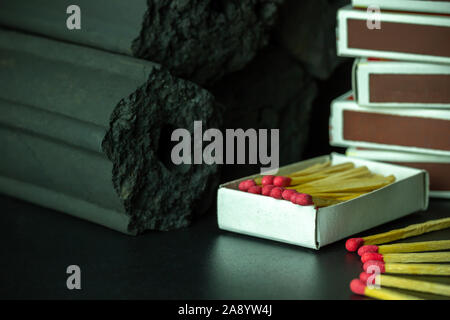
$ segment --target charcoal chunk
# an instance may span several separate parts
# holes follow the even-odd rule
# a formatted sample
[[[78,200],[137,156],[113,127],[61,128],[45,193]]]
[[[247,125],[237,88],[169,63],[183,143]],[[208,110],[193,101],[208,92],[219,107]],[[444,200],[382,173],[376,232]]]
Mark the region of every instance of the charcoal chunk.
[[[202,84],[207,84],[220,78],[225,74],[239,70],[252,60],[258,50],[267,44],[270,31],[276,20],[277,7],[284,0],[250,0],[246,1],[234,0],[148,0],[148,9],[145,15],[142,29],[140,35],[133,43],[132,49],[135,56],[160,63],[166,67],[175,75]]]
[[[219,168],[215,165],[174,165],[170,158],[171,147],[170,140],[171,132],[177,128],[188,128],[193,138],[193,125],[195,120],[202,120],[204,128],[221,127],[221,108],[216,106],[213,96],[207,91],[192,83],[173,77],[170,73],[156,69],[150,75],[148,81],[128,97],[120,101],[111,115],[110,127],[102,143],[103,150],[113,163],[113,185],[126,210],[131,217],[129,230],[140,232],[146,229],[167,230],[188,226],[196,214],[202,214],[209,206],[219,179]]]
[[[307,0],[302,1],[294,0],[287,0],[279,10],[280,17],[276,32],[277,38],[283,47],[296,59],[304,65],[308,72],[318,79],[327,79],[339,64],[346,59],[338,57],[336,53],[336,37],[335,33],[337,9],[351,2],[348,0]]]

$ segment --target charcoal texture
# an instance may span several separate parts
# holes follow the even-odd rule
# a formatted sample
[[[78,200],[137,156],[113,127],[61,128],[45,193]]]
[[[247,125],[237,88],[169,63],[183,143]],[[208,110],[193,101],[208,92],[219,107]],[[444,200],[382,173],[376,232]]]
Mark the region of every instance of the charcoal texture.
[[[113,185],[126,210],[131,217],[129,230],[140,232],[146,229],[167,230],[188,226],[196,214],[201,214],[210,206],[219,178],[219,168],[215,165],[174,165],[170,159],[171,145],[171,134],[176,127],[189,129],[193,138],[193,125],[195,120],[202,120],[205,128],[221,127],[221,108],[215,104],[213,96],[207,91],[192,83],[174,77],[162,69],[155,68],[149,77],[148,81],[127,98],[121,100],[111,115],[110,127],[102,143],[103,150],[113,163]]]
[[[170,70],[175,75],[202,84],[208,84],[220,78],[225,74],[239,70],[247,64],[255,55],[258,50],[267,44],[271,28],[276,21],[278,5],[284,0],[250,0],[246,1],[236,0],[148,0],[148,9],[144,18],[142,30],[139,37],[133,42],[132,48],[134,56],[160,63]]]
[[[308,137],[310,115],[312,103],[317,93],[317,88],[314,80],[299,64],[282,49],[278,47],[267,47],[261,51],[253,61],[242,70],[225,77],[211,89],[220,103],[226,106],[224,122],[226,128],[255,128],[280,129],[279,143],[280,147],[280,166],[300,160]],[[259,172],[260,165],[256,166],[246,165],[226,165],[223,171],[223,180],[232,179]]]
[[[279,10],[280,14],[279,24],[277,27],[276,37],[283,47],[288,50],[293,57],[303,64],[309,73],[322,80],[327,79],[339,64],[346,60],[337,56],[336,51],[336,36],[335,34],[337,10],[350,2],[350,0],[287,0]]]

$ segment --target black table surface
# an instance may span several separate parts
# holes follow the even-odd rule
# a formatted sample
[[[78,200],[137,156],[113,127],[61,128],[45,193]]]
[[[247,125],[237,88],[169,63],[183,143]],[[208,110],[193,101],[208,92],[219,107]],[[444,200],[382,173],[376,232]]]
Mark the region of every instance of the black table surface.
[[[345,252],[344,244],[345,240],[323,247],[319,251],[218,230],[215,212],[210,212],[188,228],[167,232],[149,232],[136,237],[128,236],[64,214],[5,196],[0,196],[1,254],[0,298],[5,299],[286,299],[359,299],[349,289],[349,282],[362,271],[362,265],[357,254]],[[367,235],[426,221],[450,216],[450,200],[431,200],[428,211],[415,213],[365,232],[361,235]],[[69,290],[66,285],[67,275],[66,270],[69,265],[78,265],[81,270],[81,290]],[[450,232],[448,228],[402,241],[417,241],[450,239]],[[431,277],[445,280],[450,277]]]

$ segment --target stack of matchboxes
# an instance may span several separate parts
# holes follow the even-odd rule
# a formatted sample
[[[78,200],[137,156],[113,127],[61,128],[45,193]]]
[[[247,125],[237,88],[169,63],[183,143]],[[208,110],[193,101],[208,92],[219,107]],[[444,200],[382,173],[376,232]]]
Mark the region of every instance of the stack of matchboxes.
[[[428,170],[430,177],[430,196],[450,198],[450,1],[394,0],[353,0],[351,5],[341,8],[338,13],[337,40],[337,55],[355,57],[352,75],[352,91],[337,98],[332,102],[330,121],[330,144],[334,146],[347,147],[346,155],[402,165]]]

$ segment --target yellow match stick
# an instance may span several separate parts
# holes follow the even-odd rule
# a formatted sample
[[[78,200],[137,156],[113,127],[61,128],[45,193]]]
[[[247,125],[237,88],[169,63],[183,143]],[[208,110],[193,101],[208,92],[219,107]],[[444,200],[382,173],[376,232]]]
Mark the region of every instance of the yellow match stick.
[[[404,228],[397,229],[387,232],[369,236],[361,238],[351,238],[346,241],[346,246],[347,250],[353,252],[363,245],[368,245],[388,243],[393,241],[427,233],[433,231],[445,229],[450,227],[450,217],[446,218],[428,221],[424,223],[416,224],[411,225]]]
[[[393,290],[382,288],[371,288],[367,286],[364,282],[359,279],[353,279],[350,283],[350,288],[353,293],[377,299],[386,300],[423,300],[417,297],[400,293]]]
[[[330,168],[331,161],[325,161],[327,162],[315,164],[304,169],[286,175],[286,177],[297,178],[310,175],[315,174],[322,170],[326,168]],[[262,184],[263,180],[263,177],[258,177],[254,179],[255,183],[258,185]]]
[[[433,251],[446,250],[450,249],[450,240],[438,240],[436,241],[428,241],[418,242],[404,243],[384,245],[379,246],[375,245],[364,245],[358,249],[358,253],[361,257],[365,252],[374,252],[382,254],[389,253],[402,253],[422,252]]]
[[[331,163],[331,161],[326,161],[326,162],[313,165],[305,169],[300,170],[292,173],[287,176],[293,177],[296,176],[302,176],[307,175],[318,172],[319,171],[324,168],[329,167]]]
[[[429,263],[444,262],[450,262],[450,252],[436,252],[414,253],[393,253],[383,254],[372,252],[365,252],[361,257],[361,261],[364,263],[371,260],[375,260],[392,263],[414,263],[425,262]]]
[[[438,276],[450,275],[450,264],[436,264],[402,263],[386,263],[381,261],[375,260],[371,260],[364,263],[363,267],[364,271],[371,273],[375,272],[374,269],[378,273],[387,273],[404,274],[427,275],[440,275]]]
[[[348,162],[337,165],[331,166],[320,170],[314,173],[302,176],[290,176],[292,175],[284,176],[278,176],[273,179],[273,184],[280,187],[285,187],[297,185],[316,180],[326,178],[331,174],[348,170],[355,167],[353,163]]]
[[[372,275],[365,272],[362,272],[359,277],[362,282],[368,286],[374,285],[391,287],[410,290],[414,291],[423,292],[446,296],[450,296],[450,285],[448,285],[420,280],[410,279],[403,278],[396,276],[381,274]]]
[[[347,179],[359,177],[363,176],[366,177],[371,176],[372,174],[367,167],[363,166],[364,167],[352,168],[319,177],[321,179],[317,179],[301,184],[304,187],[324,185],[330,184],[332,182],[340,181],[343,179]],[[296,187],[300,186],[300,183],[298,186]]]

